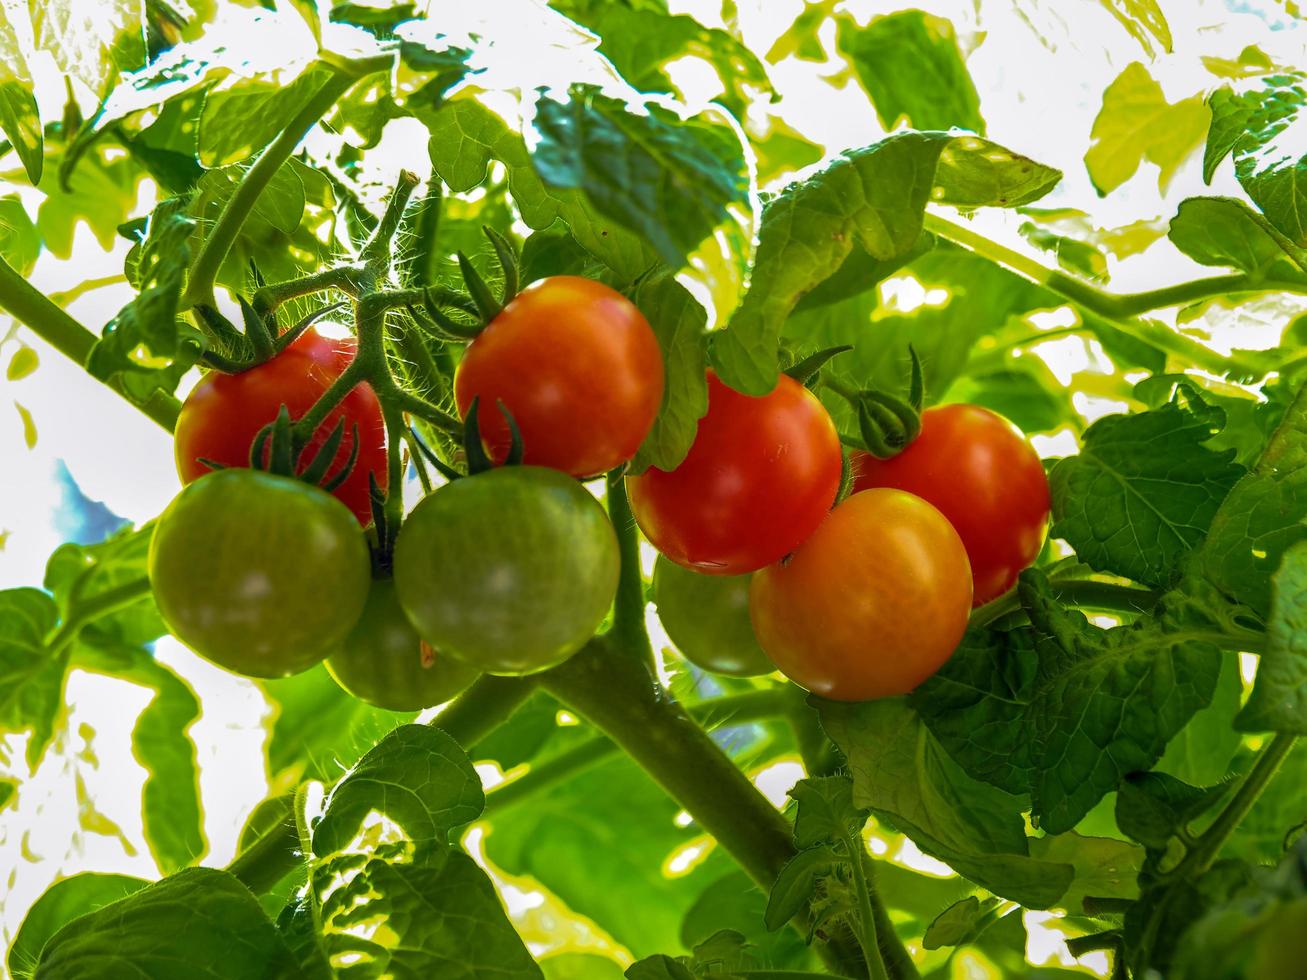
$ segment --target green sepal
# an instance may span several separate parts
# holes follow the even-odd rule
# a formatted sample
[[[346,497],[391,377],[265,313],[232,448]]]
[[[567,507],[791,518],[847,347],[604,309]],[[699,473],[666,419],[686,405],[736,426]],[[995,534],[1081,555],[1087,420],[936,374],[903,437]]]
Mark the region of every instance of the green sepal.
[[[318,309],[310,313],[287,330],[277,335],[273,342],[274,353],[279,354],[291,345],[308,328],[324,317],[346,306],[346,301],[340,301]]]
[[[444,461],[426,444],[416,430],[410,429],[413,439],[413,443],[419,451],[422,457],[446,479],[451,482],[461,478],[465,475],[454,468]]]
[[[341,416],[323,444],[317,451],[308,465],[299,476],[307,482],[316,485],[322,483],[343,439],[345,418]],[[357,451],[357,425],[355,431],[356,440],[353,444],[354,456]]]
[[[911,361],[911,371],[909,391],[907,402],[918,415],[922,410],[924,402],[924,376],[920,359],[913,346],[909,343],[908,348]]]
[[[510,447],[503,465],[520,465],[524,457],[524,444],[519,427],[512,413],[501,399],[497,399],[496,403],[507,424],[510,431]]]
[[[463,438],[463,444],[467,465],[468,475],[474,475],[493,468],[493,462],[487,453],[480,434],[478,417],[480,397],[478,396],[473,399],[465,419]]]
[[[456,255],[462,277],[469,293],[480,315],[485,323],[490,323],[502,310],[502,304],[495,297],[489,286],[464,253],[460,251]]]
[[[504,280],[501,303],[506,306],[516,295],[519,289],[520,279],[519,260],[514,247],[509,239],[488,225],[483,225],[482,230],[494,249]]]
[[[784,370],[783,373],[802,384],[809,387],[817,380],[822,367],[835,356],[854,349],[852,345],[841,345],[820,350],[801,359]]]
[[[206,304],[197,304],[194,309],[203,326],[219,343],[228,355],[244,349],[244,338],[236,326],[215,308]]]
[[[264,319],[244,297],[237,297],[241,309],[244,326],[244,336],[253,349],[255,363],[261,363],[271,358],[275,353],[272,333]]]
[[[483,323],[464,324],[454,320],[442,311],[433,301],[429,290],[427,289],[424,303],[428,321],[440,338],[464,342],[474,339],[484,327]],[[409,306],[410,312],[419,323],[425,322],[414,306]]]

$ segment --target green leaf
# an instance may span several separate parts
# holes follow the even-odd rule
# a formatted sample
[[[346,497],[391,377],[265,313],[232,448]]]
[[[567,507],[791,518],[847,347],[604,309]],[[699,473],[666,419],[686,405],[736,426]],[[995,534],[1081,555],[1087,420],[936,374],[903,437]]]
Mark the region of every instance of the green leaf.
[[[299,965],[305,980],[336,980],[337,975],[328,962],[318,934],[318,924],[311,898],[306,897],[292,897],[286,903],[276,918],[277,929]],[[304,891],[302,881],[295,886],[297,896],[302,895]],[[265,903],[269,896],[264,895]]]
[[[743,150],[734,131],[701,115],[685,119],[653,103],[643,105],[638,114],[621,101],[604,95],[592,86],[573,86],[566,103],[543,98],[538,104],[535,125],[541,137],[531,159],[544,183],[554,189],[581,191],[597,211],[644,238],[667,265],[677,269],[718,226],[730,220],[729,209],[748,207],[749,184]]]
[[[484,807],[484,795],[479,778],[459,745],[443,731],[429,726],[405,725],[393,730],[344,775],[328,796],[323,814],[313,833],[314,852],[319,858],[344,849],[364,830],[366,817],[377,812],[401,825],[405,839],[420,844],[447,845],[450,831],[475,819]]]
[[[418,114],[430,132],[428,148],[434,170],[454,193],[466,193],[486,180],[489,163],[494,160],[505,165],[509,191],[520,211],[523,221],[534,230],[545,229],[561,218],[580,246],[617,274],[622,283],[631,283],[657,261],[655,255],[636,235],[596,212],[580,190],[561,190],[547,187],[538,176],[523,138],[490,109],[469,98],[456,98],[440,106],[437,110]]]
[[[714,339],[712,361],[726,383],[749,394],[764,395],[775,385],[777,344],[784,324],[801,297],[838,272],[856,245],[879,262],[891,262],[917,250],[927,200],[970,206],[1003,203],[1015,206],[1048,191],[1057,173],[976,137],[955,137],[948,134],[903,132],[862,149],[851,151],[817,174],[791,186],[770,201],[764,211],[751,286],[725,331]]]
[[[848,17],[838,21],[837,47],[847,58],[873,104],[882,126],[889,131],[904,119],[910,127],[923,130],[945,130],[956,127],[984,135],[985,124],[980,112],[978,93],[966,67],[951,22],[918,10],[906,10],[873,19],[865,28]]]
[[[109,322],[87,358],[86,369],[95,377],[107,381],[118,376],[131,396],[142,402],[156,389],[172,393],[182,376],[196,363],[204,347],[199,333],[178,318],[178,308],[191,256],[188,242],[194,230],[194,222],[174,214],[152,230],[142,250],[139,269],[142,291]],[[142,362],[142,349],[154,363]],[[170,362],[157,367],[160,358]]]
[[[604,956],[582,953],[563,953],[547,956],[539,961],[546,980],[621,980],[625,975],[621,966],[614,960]]]
[[[847,859],[835,853],[829,845],[823,844],[801,850],[783,866],[770,891],[764,914],[764,922],[768,930],[777,931],[806,908],[814,897],[820,880],[831,874],[841,865],[847,865]]]
[[[420,864],[389,863],[377,858],[368,861],[352,880],[338,887],[322,900],[322,931],[330,960],[338,964],[348,955],[350,966],[341,972],[341,976],[381,976],[438,977],[450,980],[479,980],[484,977],[541,978],[543,974],[508,920],[498,894],[483,870],[466,854],[450,847],[433,848]],[[375,932],[364,927],[380,920],[386,928]],[[383,942],[389,936],[393,945]]]
[[[943,401],[981,405],[1005,417],[1027,434],[1052,431],[1075,419],[1075,408],[1065,389],[1038,358],[1022,357],[1007,360],[1012,367],[993,371],[965,375],[948,388]]]
[[[787,794],[796,801],[797,809],[794,832],[795,845],[802,849],[824,844],[842,844],[851,839],[858,840],[867,818],[867,811],[853,804],[853,781],[847,776],[811,777],[801,780]]]
[[[1232,833],[1221,852],[1222,856],[1262,864],[1278,861],[1301,834],[1307,815],[1304,811],[1302,789],[1307,782],[1307,746],[1299,742],[1290,753],[1274,777]]]
[[[1079,559],[1098,571],[1113,572],[1152,586],[1166,586],[1176,577],[1181,560],[1203,539],[1219,507],[1244,470],[1234,462],[1234,450],[1214,451],[1202,445],[1225,426],[1225,411],[1203,400],[1194,385],[1180,384],[1172,401],[1147,413],[1103,417],[1085,431],[1080,453],[1057,462],[1050,475],[1054,522],[1050,535],[1064,539],[1075,549]]]
[[[900,700],[884,700],[853,704],[815,700],[826,732],[846,754],[853,777],[853,801],[909,836],[922,850],[949,864],[954,870],[993,892],[1031,908],[1045,908],[1055,903],[1072,880],[1071,866],[1029,858],[1019,799],[971,778],[948,757],[918,716]]]
[[[30,4],[36,47],[51,53],[60,70],[80,81],[103,100],[119,73],[139,68],[146,61],[144,21],[144,5],[128,0],[107,0],[89,6],[76,0],[41,0]]]
[[[681,943],[687,948],[694,948],[715,934],[727,930],[739,933],[753,948],[757,956],[772,968],[789,970],[815,968],[819,962],[811,948],[806,945],[797,931],[788,929],[769,931],[764,919],[772,899],[755,885],[745,872],[736,870],[719,878],[706,887],[686,913],[680,932]]]
[[[85,222],[102,248],[107,251],[115,246],[118,227],[127,220],[136,205],[141,172],[131,159],[124,156],[109,158],[103,148],[97,146],[86,154],[65,181],[44,180],[40,189],[46,196],[38,207],[36,223],[46,249],[62,260],[71,258],[74,236],[78,222]],[[53,164],[56,158],[52,156],[46,162]]]
[[[118,874],[83,873],[54,882],[30,907],[14,937],[7,956],[8,970],[18,980],[30,980],[35,970],[42,950],[51,937],[71,921],[133,894],[148,884],[145,880]]]
[[[1044,594],[1041,573],[1028,569],[1020,587],[1034,625],[1010,630],[971,629],[946,665],[911,696],[911,702],[947,751],[970,775],[1013,793],[1032,793],[1034,817],[1048,834],[1071,830],[1128,773],[1153,767],[1171,739],[1212,698],[1220,668],[1220,652],[1194,634],[1185,610],[1164,611],[1161,618],[1145,617],[1133,624],[1106,630],[1090,625],[1080,613],[1057,609]]]
[[[1237,199],[1221,197],[1186,198],[1170,223],[1169,237],[1177,248],[1196,261],[1206,265],[1234,268],[1258,279],[1302,280],[1307,278],[1307,253],[1284,238],[1265,217]]]
[[[1116,821],[1121,832],[1149,849],[1164,851],[1173,837],[1227,796],[1234,786],[1230,782],[1207,788],[1196,787],[1162,772],[1137,772],[1128,775],[1119,787],[1115,808]]]
[[[211,89],[207,94],[199,121],[197,143],[200,161],[207,169],[245,161],[255,155],[282,132],[294,117],[333,74],[332,69],[314,66],[292,81],[248,79],[229,89]]]
[[[44,139],[36,102],[30,82],[5,77],[8,72],[5,67],[13,63],[4,57],[9,26],[0,13],[0,129],[14,147],[31,183],[36,186],[42,179],[44,162]]]
[[[43,948],[35,976],[63,980],[101,980],[108,975],[147,976],[160,980],[268,976],[296,977],[300,974],[287,948],[251,893],[237,879],[222,871],[203,868],[188,868],[73,921],[57,932]]]
[[[1270,615],[1272,579],[1288,547],[1307,536],[1307,388],[1299,390],[1255,467],[1234,486],[1213,521],[1197,563],[1201,574],[1231,600],[1245,605],[1264,620]]]
[[[1091,134],[1092,143],[1084,158],[1087,170],[1100,195],[1106,195],[1133,176],[1142,162],[1148,161],[1159,167],[1159,186],[1164,190],[1180,166],[1201,143],[1211,116],[1200,95],[1173,104],[1167,102],[1161,88],[1140,62],[1133,62],[1105,89],[1101,111],[1095,119]]]
[[[1155,770],[1196,785],[1209,785],[1225,779],[1231,771],[1235,756],[1242,743],[1242,737],[1233,727],[1243,694],[1243,684],[1236,658],[1223,657],[1211,703],[1199,710],[1170,742]]]
[[[624,976],[629,980],[694,980],[694,975],[686,966],[669,956],[659,954],[635,963],[626,970]]]
[[[43,585],[53,594],[63,619],[79,618],[84,606],[112,589],[143,580],[147,573],[148,551],[153,532],[153,522],[137,527],[124,526],[99,543],[88,545],[65,543],[54,551],[47,562]],[[83,640],[139,647],[150,643],[168,632],[150,595],[147,591],[130,605],[103,616],[84,626],[79,635]]]
[[[1099,0],[1100,4],[1112,14],[1141,45],[1152,56],[1154,39],[1166,53],[1172,52],[1172,36],[1164,14],[1157,0]]]
[[[53,736],[54,725],[63,704],[64,677],[67,665],[67,652],[52,657],[46,647],[46,639],[58,622],[58,611],[53,599],[38,589],[21,588],[0,591],[0,731],[15,733],[31,731],[26,750],[29,766],[34,769]]]
[[[1299,543],[1285,551],[1281,565],[1274,577],[1270,617],[1267,627],[1267,647],[1260,657],[1255,683],[1251,695],[1235,720],[1235,726],[1241,731],[1273,731],[1307,735],[1307,543]]]
[[[963,944],[975,928],[990,915],[1001,904],[1001,900],[990,897],[983,902],[975,896],[967,896],[944,910],[930,923],[921,942],[924,949],[931,950]]]
[[[664,354],[664,388],[661,406],[653,427],[631,464],[631,472],[640,472],[652,465],[669,472],[683,461],[695,438],[699,420],[707,411],[705,310],[687,289],[670,276],[643,280],[632,298],[654,330]]]
[[[1307,247],[1307,186],[1307,157],[1297,133],[1307,101],[1307,77],[1298,72],[1281,72],[1218,89],[1210,96],[1211,123],[1204,160],[1204,177],[1209,183],[1219,163],[1233,152],[1235,172],[1240,184],[1277,230],[1299,247]]]
[[[0,198],[0,256],[21,276],[27,277],[31,274],[41,250],[41,236],[16,194]],[[18,380],[12,376],[12,367],[9,380]]]
[[[1035,839],[1031,843],[1031,855],[1045,860],[1070,864],[1075,870],[1075,878],[1058,905],[1072,914],[1081,914],[1085,896],[1120,899],[1135,899],[1139,896],[1138,876],[1145,857],[1143,849],[1134,844],[1112,838],[1083,836],[1072,832]]]

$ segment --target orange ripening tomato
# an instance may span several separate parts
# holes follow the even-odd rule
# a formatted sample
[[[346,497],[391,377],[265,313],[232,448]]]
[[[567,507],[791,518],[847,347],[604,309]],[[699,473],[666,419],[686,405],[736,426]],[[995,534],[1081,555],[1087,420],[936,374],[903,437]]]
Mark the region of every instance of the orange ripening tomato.
[[[783,557],[801,544],[829,512],[839,488],[842,472],[842,454],[835,425],[821,402],[801,384],[782,373],[775,388],[767,396],[753,397],[734,391],[708,371],[708,412],[700,421],[694,443],[682,464],[670,472],[654,468],[626,480],[637,524],[656,549],[673,562],[702,573],[726,575],[747,574]]]
[[[754,575],[750,597],[751,616],[759,643],[781,672],[809,691],[832,700],[857,701],[908,693],[946,663],[965,631],[972,602],[971,576],[963,542],[944,516],[921,498],[897,490],[875,489],[854,494],[837,506],[809,539],[785,562],[769,566]]]
[[[249,467],[251,447],[259,429],[275,420],[283,403],[294,420],[305,414],[348,365],[357,349],[354,339],[326,339],[310,328],[272,359],[237,374],[208,373],[185,399],[176,425],[174,446],[177,469],[183,484],[188,484],[211,471],[201,460],[209,460],[226,467]],[[349,508],[363,527],[371,523],[369,473],[384,491],[387,484],[386,436],[380,405],[370,386],[365,382],[355,387],[325,419],[298,458],[296,470],[304,471],[342,417],[345,423],[344,436],[326,476],[335,477],[348,461],[357,432],[359,454],[350,475],[331,492]]]
[[[883,487],[900,489],[926,499],[944,514],[961,536],[971,564],[977,606],[999,596],[1013,587],[1021,571],[1033,564],[1043,544],[1050,511],[1049,485],[1040,457],[1009,421],[989,410],[975,405],[951,404],[925,410],[920,434],[902,453],[884,461],[860,452],[853,455],[854,491]]]
[[[461,415],[465,416],[477,397],[479,428],[494,461],[503,462],[511,446],[511,431],[496,402],[502,401],[521,431],[525,464],[554,468],[583,479],[612,470],[632,458],[651,429],[661,404],[664,384],[663,356],[656,335],[636,306],[605,284],[577,276],[554,276],[534,282],[517,295],[468,346],[455,374],[455,397]]]

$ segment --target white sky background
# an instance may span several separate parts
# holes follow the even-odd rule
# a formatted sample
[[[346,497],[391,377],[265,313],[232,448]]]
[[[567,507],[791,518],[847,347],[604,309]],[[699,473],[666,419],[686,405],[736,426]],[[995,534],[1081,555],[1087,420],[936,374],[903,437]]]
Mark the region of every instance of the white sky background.
[[[1210,189],[1202,184],[1197,153],[1160,195],[1155,166],[1145,162],[1133,179],[1104,200],[1093,191],[1082,162],[1103,90],[1132,60],[1148,60],[1141,47],[1093,0],[920,0],[915,4],[849,0],[845,5],[860,19],[914,5],[951,19],[967,52],[991,139],[1063,170],[1064,183],[1039,205],[1082,208],[1105,228],[1173,214],[1180,199],[1198,194],[1239,194],[1227,160]],[[179,489],[169,438],[162,430],[24,329],[18,335],[40,353],[41,367],[31,378],[11,383],[0,377],[0,533],[10,532],[0,556],[0,588],[40,584],[46,558],[62,540],[55,523],[60,494],[53,476],[62,459],[87,495],[137,523],[155,516]],[[60,873],[114,870],[152,878],[157,872],[141,839],[140,794],[143,772],[130,755],[129,732],[147,697],[145,691],[102,678],[76,673],[67,685],[72,721],[0,825],[0,940],[5,947],[31,901]],[[266,707],[255,686],[212,667],[167,640],[158,655],[191,682],[202,700],[204,715],[191,731],[199,750],[210,853],[205,863],[220,865],[231,859],[240,822],[266,789],[261,753]],[[1198,56],[1233,58],[1252,42],[1285,64],[1307,64],[1306,30],[1272,0],[1161,0],[1175,39],[1175,52],[1148,65],[1172,102],[1190,96],[1213,83]],[[770,68],[786,119],[800,132],[834,152],[874,141],[882,131],[856,80],[834,89],[823,79],[841,68],[791,60]],[[85,228],[80,228],[72,262],[43,255],[32,281],[46,293],[68,289],[83,280],[121,273],[126,243],[105,254]],[[1112,266],[1111,289],[1130,290],[1166,284],[1200,273],[1164,239],[1144,255]],[[800,0],[739,0],[740,25],[754,51],[765,52],[803,6]],[[403,167],[426,173],[424,136],[402,126],[368,159],[385,179]],[[1274,303],[1218,326],[1239,336],[1216,339],[1244,348],[1274,343],[1286,317]],[[97,331],[132,294],[125,285],[92,292],[69,305],[70,312]],[[1086,341],[1074,337],[1043,350],[1062,378],[1087,363]],[[1026,252],[1012,215],[992,210],[976,219],[981,231]],[[95,807],[122,835],[79,828],[77,780],[83,780]],[[672,10],[692,12],[709,26],[721,24],[714,1],[671,0]],[[34,450],[26,448],[15,400],[31,411],[40,437]],[[678,81],[692,92],[703,66],[684,62],[673,69]],[[1043,440],[1044,452],[1067,451],[1066,439]],[[7,364],[13,342],[0,349],[0,364]],[[507,10],[526,0],[495,0]],[[1085,403],[1094,415],[1112,407]],[[88,745],[83,724],[96,730]]]

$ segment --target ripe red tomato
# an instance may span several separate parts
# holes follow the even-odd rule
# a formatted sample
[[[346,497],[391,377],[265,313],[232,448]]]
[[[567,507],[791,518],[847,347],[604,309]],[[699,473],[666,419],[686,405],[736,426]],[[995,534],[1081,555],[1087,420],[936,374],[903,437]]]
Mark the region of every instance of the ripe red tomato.
[[[664,381],[663,355],[654,332],[638,309],[621,294],[598,282],[575,276],[556,276],[539,280],[520,292],[467,348],[455,376],[455,396],[460,413],[465,416],[474,398],[479,397],[479,428],[494,460],[502,463],[511,445],[510,429],[495,403],[502,399],[522,433],[525,463],[553,468],[583,479],[611,470],[632,458],[652,426],[661,403]]]
[[[709,574],[737,575],[751,572],[783,557],[801,544],[829,512],[838,491],[842,468],[841,448],[833,421],[818,399],[798,382],[783,374],[770,394],[756,398],[734,391],[708,371],[708,412],[700,421],[695,441],[682,465],[669,472],[654,468],[627,480],[633,513],[644,534],[664,556],[685,567]]]
[[[833,700],[856,701],[907,693],[937,671],[950,656],[965,632],[972,601],[972,583],[963,541],[944,516],[921,498],[897,490],[874,489],[854,494],[841,503],[786,562],[771,565],[753,575],[749,606],[758,642],[780,671],[808,691]]]
[[[987,409],[974,405],[952,404],[931,408],[923,413],[921,433],[902,453],[888,460],[879,460],[865,453],[854,454],[855,492],[879,486],[904,490],[928,501],[944,514],[961,536],[969,556],[974,580],[974,600],[977,606],[1002,594],[1014,585],[1021,571],[1033,563],[1042,547],[1050,511],[1049,485],[1039,456],[1009,421]]]
[[[210,471],[200,460],[207,459],[228,467],[248,467],[252,442],[260,429],[275,419],[282,404],[286,405],[293,419],[302,416],[345,368],[357,350],[354,339],[328,340],[309,328],[284,351],[267,362],[234,375],[211,372],[198,383],[183,404],[175,430],[175,453],[179,476],[187,485]],[[354,439],[353,426],[358,426],[359,452],[353,471],[333,492],[365,527],[371,520],[368,474],[372,473],[383,490],[387,482],[385,431],[379,403],[369,384],[363,383],[350,392],[323,422],[297,462],[297,471],[304,470],[342,416],[345,420],[345,434],[327,476],[336,476],[348,461]]]

